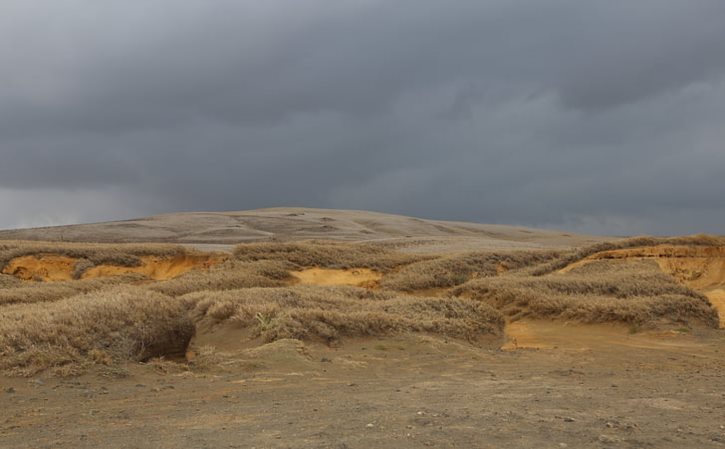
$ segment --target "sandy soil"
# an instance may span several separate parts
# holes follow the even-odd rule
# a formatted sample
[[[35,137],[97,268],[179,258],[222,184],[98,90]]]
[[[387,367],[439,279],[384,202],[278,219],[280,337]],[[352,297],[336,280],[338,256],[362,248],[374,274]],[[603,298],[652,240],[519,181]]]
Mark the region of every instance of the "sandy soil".
[[[715,289],[706,292],[705,294],[713,305],[718,311],[720,319],[720,328],[725,330],[725,290],[721,289]]]
[[[3,269],[1,273],[12,275],[24,280],[61,281],[72,280],[77,260],[73,258],[56,255],[46,255],[44,256],[25,256],[16,258],[10,261]]]
[[[319,285],[324,286],[345,285],[369,287],[374,285],[382,278],[382,274],[372,270],[364,268],[344,269],[335,269],[311,268],[299,271],[294,271],[290,273],[297,280],[299,284],[308,285]]]
[[[653,336],[623,334],[613,340],[594,330],[585,346],[575,343],[577,331],[557,344],[557,349],[499,351],[489,348],[474,348],[457,342],[415,337],[351,342],[339,349],[285,341],[272,348],[229,354],[222,370],[190,372],[169,364],[131,365],[120,379],[117,372],[100,372],[73,379],[0,379],[3,413],[0,423],[0,439],[3,448],[87,448],[110,447],[139,448],[485,448],[721,448],[725,446],[725,338],[722,332],[713,331],[670,337],[671,345],[650,347]],[[605,335],[617,334],[611,328]]]

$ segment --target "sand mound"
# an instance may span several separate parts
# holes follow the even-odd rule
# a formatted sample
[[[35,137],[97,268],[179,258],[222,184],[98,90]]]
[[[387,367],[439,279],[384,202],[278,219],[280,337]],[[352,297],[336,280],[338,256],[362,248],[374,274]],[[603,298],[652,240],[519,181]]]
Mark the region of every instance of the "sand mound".
[[[382,274],[372,270],[364,268],[348,269],[335,269],[312,268],[290,273],[297,279],[297,283],[305,285],[331,286],[338,285],[344,285],[370,287],[374,287],[382,277]]]
[[[105,264],[92,267],[83,272],[80,279],[91,279],[137,273],[145,276],[153,280],[165,280],[174,278],[195,269],[207,269],[221,261],[218,257],[203,255],[181,255],[172,257],[154,256],[146,256],[140,257],[141,265],[132,267]],[[31,280],[47,282],[73,280],[77,265],[81,260],[65,256],[55,255],[35,255],[33,256],[23,256],[11,260],[2,271],[2,273],[12,275],[23,280]]]
[[[644,260],[654,260],[662,270],[689,287],[699,291],[707,296],[720,315],[720,327],[725,329],[725,263],[725,247],[719,246],[709,247],[658,245],[659,246],[633,248],[605,251],[595,253],[560,270],[559,273],[566,273],[599,260],[627,261]]]

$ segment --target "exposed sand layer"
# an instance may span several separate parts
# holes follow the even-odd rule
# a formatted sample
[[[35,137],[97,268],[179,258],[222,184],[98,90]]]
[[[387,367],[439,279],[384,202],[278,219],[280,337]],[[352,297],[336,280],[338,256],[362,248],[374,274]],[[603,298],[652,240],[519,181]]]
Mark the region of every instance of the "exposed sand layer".
[[[307,285],[329,286],[338,285],[344,285],[370,287],[374,287],[382,277],[382,274],[372,270],[364,268],[346,269],[335,269],[312,268],[303,270],[290,272],[294,276],[300,284]]]
[[[142,264],[132,267],[104,264],[89,268],[81,274],[80,279],[91,279],[137,273],[153,280],[165,280],[174,278],[195,269],[208,269],[222,260],[221,258],[207,255],[183,255],[174,257],[144,256],[140,258]],[[2,272],[15,276],[23,280],[49,282],[71,280],[75,278],[76,265],[79,259],[56,255],[36,255],[15,258],[8,263]]]
[[[73,279],[77,259],[64,256],[54,255],[44,255],[40,256],[25,256],[16,258],[10,261],[2,271],[2,273],[12,275],[22,280],[52,281],[63,281]]]
[[[135,273],[141,274],[153,280],[168,280],[182,275],[194,269],[208,269],[220,262],[220,259],[207,256],[195,256],[185,255],[171,258],[167,258],[154,256],[141,257],[142,265],[135,267],[127,267],[108,265],[101,265],[90,269],[85,272],[82,277],[84,279],[113,276]]]
[[[642,332],[633,333],[627,326],[620,324],[588,324],[572,323],[542,320],[521,320],[507,324],[505,329],[506,343],[502,346],[501,350],[536,349],[600,350],[607,347],[617,346],[631,348],[670,350],[697,349],[703,345],[687,333],[672,331]]]
[[[654,260],[664,272],[669,274],[682,283],[705,294],[713,305],[718,310],[720,317],[720,327],[725,329],[725,247],[708,247],[659,245],[651,247],[632,248],[599,252],[591,255],[562,269],[559,273],[566,273],[599,260],[619,260],[624,262],[638,260]]]
[[[725,330],[725,290],[721,289],[716,289],[705,292],[705,294],[713,305],[718,311],[720,319],[720,328]]]

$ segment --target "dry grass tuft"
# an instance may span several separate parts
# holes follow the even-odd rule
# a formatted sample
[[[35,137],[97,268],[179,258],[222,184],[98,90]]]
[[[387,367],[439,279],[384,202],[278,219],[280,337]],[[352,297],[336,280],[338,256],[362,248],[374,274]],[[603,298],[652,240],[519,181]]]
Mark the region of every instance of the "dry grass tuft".
[[[123,286],[78,296],[46,304],[30,304],[0,308],[0,371],[13,375],[32,375],[48,369],[61,373],[75,374],[86,366],[96,363],[106,364],[129,360],[144,360],[153,357],[183,352],[193,334],[194,328],[182,303],[168,296],[135,287]]]
[[[76,243],[21,241],[7,241],[0,244],[0,269],[4,268],[12,259],[25,256],[55,255],[69,257],[75,259],[83,260],[83,264],[88,268],[104,264],[120,266],[133,267],[141,265],[141,256],[162,256],[166,257],[179,256],[190,253],[188,249],[175,245],[147,244],[106,244]]]
[[[248,262],[265,260],[270,261],[277,261],[291,264],[297,268],[314,267],[337,268],[341,269],[352,268],[368,268],[380,271],[387,271],[396,267],[420,260],[425,257],[405,254],[385,249],[378,246],[364,243],[357,244],[310,241],[306,242],[286,243],[250,243],[237,246],[233,253],[238,260]]]
[[[20,280],[15,277],[10,275],[0,274],[0,289],[4,289],[18,286],[22,283]]]
[[[28,304],[33,303],[40,303],[56,301],[65,298],[102,289],[111,286],[140,282],[144,277],[140,275],[127,275],[100,279],[56,282],[50,283],[20,282],[13,287],[0,289],[0,306],[7,305],[24,303]]]
[[[185,296],[183,300],[194,305],[193,318],[196,322],[206,320],[215,323],[232,321],[242,328],[250,328],[253,338],[260,338],[264,343],[286,338],[309,340],[318,339],[327,342],[337,341],[345,337],[355,337],[396,334],[406,332],[423,332],[465,339],[473,341],[485,335],[500,335],[503,327],[503,319],[500,313],[483,303],[457,298],[430,298],[400,297],[391,292],[378,292],[352,287],[316,287],[307,286],[294,288],[248,289],[223,292],[200,292]]]
[[[725,246],[725,238],[706,235],[696,235],[692,236],[666,238],[644,237],[639,237],[612,242],[606,242],[593,245],[574,251],[547,264],[541,265],[531,272],[534,276],[539,276],[555,272],[599,252],[642,247],[649,247],[661,245],[702,246],[708,247],[717,246]]]
[[[382,287],[399,291],[411,291],[440,288],[447,288],[462,284],[472,278],[487,277],[495,276],[499,274],[548,261],[561,255],[557,252],[549,251],[517,251],[513,252],[489,252],[460,254],[412,263],[385,277],[381,283]]]
[[[576,271],[566,274],[554,274],[546,276],[515,276],[487,279],[477,279],[453,289],[452,294],[486,302],[514,319],[524,317],[574,320],[587,323],[612,322],[621,322],[640,325],[655,324],[663,321],[684,323],[697,322],[714,327],[718,326],[718,316],[706,297],[678,283],[671,277],[661,272],[654,262],[646,261],[621,264],[602,261],[595,267],[587,266],[585,272]]]
[[[149,285],[149,289],[173,296],[178,296],[202,290],[226,290],[256,287],[276,287],[285,285],[292,278],[284,263],[275,261],[241,262],[230,260],[205,272],[199,271],[192,271],[177,278]]]

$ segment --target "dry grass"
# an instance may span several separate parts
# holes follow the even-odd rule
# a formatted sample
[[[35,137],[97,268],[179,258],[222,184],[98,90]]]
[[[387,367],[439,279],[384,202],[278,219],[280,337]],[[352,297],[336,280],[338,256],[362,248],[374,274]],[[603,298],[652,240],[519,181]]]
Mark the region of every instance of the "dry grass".
[[[128,360],[143,360],[156,356],[181,352],[185,350],[194,328],[182,303],[168,296],[135,287],[124,286],[77,296],[51,303],[4,307],[0,309],[0,371],[10,374],[31,375],[49,369],[68,374],[76,373],[86,365],[94,363],[108,364]]]
[[[462,284],[472,278],[487,277],[495,276],[502,273],[552,260],[560,255],[558,252],[548,251],[517,251],[513,252],[491,252],[460,254],[433,259],[424,260],[410,264],[387,276],[381,282],[382,287],[399,291],[411,291],[440,288],[447,288]]]
[[[238,260],[247,262],[264,260],[282,262],[293,265],[298,268],[311,267],[319,267],[343,269],[348,268],[368,268],[380,271],[385,271],[423,259],[425,257],[405,254],[385,249],[375,245],[361,243],[357,244],[308,241],[309,242],[286,243],[250,243],[237,246],[234,251],[234,255]]]
[[[36,303],[51,302],[77,295],[82,293],[86,293],[115,285],[127,284],[141,281],[144,277],[140,275],[127,275],[100,279],[56,282],[50,283],[20,282],[12,287],[0,288],[0,306],[14,304],[27,303],[25,304]]]
[[[86,268],[103,264],[132,267],[141,265],[141,256],[162,256],[169,257],[187,254],[190,250],[174,245],[143,244],[106,244],[76,243],[20,241],[7,241],[0,244],[0,269],[4,268],[12,259],[25,256],[56,255],[68,257],[82,261]],[[78,277],[83,273],[78,272]]]
[[[139,275],[101,279],[37,283],[0,275],[0,372],[28,376],[47,369],[60,374],[74,374],[93,364],[118,364],[183,351],[197,325],[231,323],[246,331],[252,340],[262,342],[293,338],[332,342],[347,338],[421,332],[474,341],[486,335],[500,335],[505,318],[531,317],[596,322],[622,322],[640,326],[664,323],[700,323],[717,328],[717,314],[704,296],[680,284],[660,270],[654,261],[596,260],[563,274],[555,272],[598,251],[664,244],[703,246],[722,245],[724,240],[702,236],[676,239],[632,239],[560,254],[549,251],[488,252],[457,255],[407,255],[371,244],[313,242],[244,244],[237,247],[233,258],[206,271],[192,271],[168,281],[150,282]],[[84,265],[75,267],[80,273],[99,263],[131,264],[144,255],[178,255],[182,248],[163,245],[111,245],[4,242],[0,244],[0,264],[24,255],[57,254],[77,258]],[[290,271],[308,267],[335,268],[370,268],[384,274],[377,291],[351,287],[291,286]],[[411,291],[447,288],[453,296],[442,298],[410,296]]]
[[[306,287],[293,288],[249,289],[221,292],[200,292],[185,296],[183,300],[194,304],[193,317],[195,321],[208,320],[215,322],[232,321],[241,328],[249,328],[253,337],[268,342],[286,338],[305,339],[319,339],[329,343],[347,337],[355,337],[396,334],[406,332],[423,332],[471,340],[475,340],[484,335],[498,335],[502,332],[503,320],[501,314],[486,304],[457,298],[432,298],[400,297],[390,292],[375,292],[353,287]]]
[[[704,296],[678,283],[671,277],[661,272],[655,262],[647,261],[622,264],[602,261],[595,267],[587,266],[585,271],[574,271],[568,274],[556,274],[545,276],[516,276],[473,280],[452,290],[452,294],[486,302],[513,319],[524,317],[572,320],[588,323],[619,322],[641,325],[652,325],[666,321],[674,323],[701,323],[716,328],[718,324],[718,314]]]
[[[0,274],[0,289],[4,289],[8,288],[15,287],[21,284],[20,280],[13,276],[2,274]]]
[[[605,251],[662,245],[701,246],[709,247],[716,246],[725,246],[725,238],[706,235],[696,235],[692,236],[666,238],[640,237],[611,242],[606,242],[590,246],[574,251],[547,264],[541,265],[532,271],[532,275],[539,276],[555,272],[594,254]]]
[[[178,296],[202,290],[226,290],[256,287],[272,287],[283,286],[291,280],[291,276],[284,263],[275,261],[241,262],[230,260],[207,271],[192,271],[177,278],[153,284],[148,288],[172,296]]]

